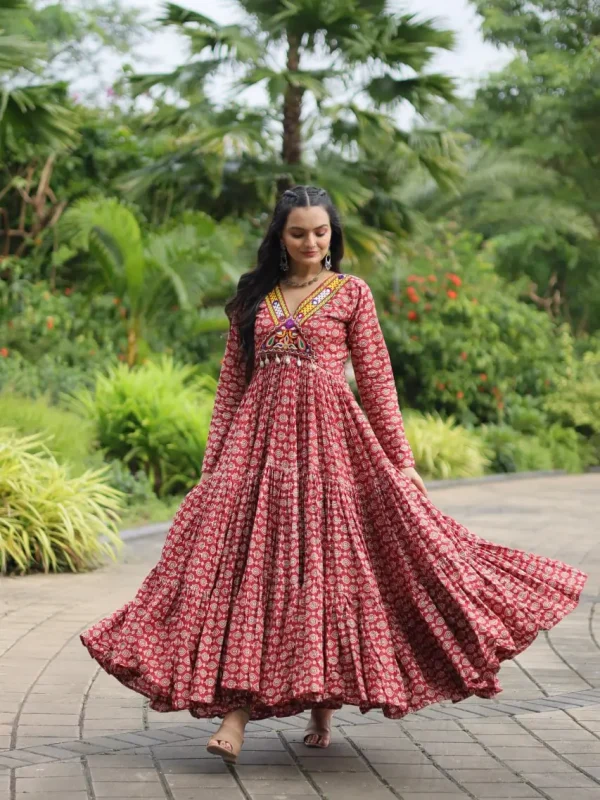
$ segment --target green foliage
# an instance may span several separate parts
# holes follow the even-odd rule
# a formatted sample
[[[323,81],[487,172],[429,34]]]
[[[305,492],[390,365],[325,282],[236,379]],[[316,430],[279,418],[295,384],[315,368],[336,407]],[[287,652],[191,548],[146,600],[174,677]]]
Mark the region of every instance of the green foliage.
[[[66,466],[72,475],[80,475],[90,467],[95,444],[93,426],[89,422],[74,414],[63,409],[50,405],[47,397],[32,399],[4,392],[0,392],[0,417],[4,426],[10,427],[20,436],[44,433],[46,447],[59,464]]]
[[[147,504],[154,503],[157,499],[153,491],[151,482],[147,474],[141,469],[134,473],[122,462],[118,460],[111,460],[108,465],[110,469],[107,475],[107,482],[116,489],[124,494],[128,509],[137,506],[143,506]],[[126,524],[124,518],[122,524]]]
[[[120,494],[104,482],[105,468],[70,477],[67,468],[58,464],[43,443],[43,437],[39,434],[21,438],[11,428],[0,428],[0,499],[3,509],[0,519],[0,571],[4,574],[11,572],[23,573],[42,570],[46,572],[78,572],[100,564],[107,557],[114,557],[120,543],[116,523],[121,505]]]
[[[453,233],[451,227],[439,225],[434,234],[407,245],[398,261],[387,266],[378,277],[378,292],[383,309],[381,320],[401,395],[409,406],[425,411],[437,411],[444,416],[454,415],[461,423],[471,426],[481,422],[503,422],[513,403],[520,406],[522,397],[536,398],[536,408],[566,372],[565,350],[572,338],[567,329],[557,329],[547,315],[519,299],[519,287],[502,281],[494,271],[493,261],[488,251],[477,249],[481,238],[467,232]]]
[[[125,342],[123,332],[118,333],[122,318],[120,297],[109,294],[88,294],[73,286],[53,287],[46,281],[32,281],[27,278],[28,262],[11,260],[12,281],[0,282],[0,346],[9,352],[3,356],[8,359],[18,353],[30,363],[36,363],[51,355],[54,361],[67,367],[87,366],[90,371],[101,368],[108,358],[115,360],[119,351],[124,352]]]
[[[84,85],[90,77],[96,78],[95,85],[86,90],[91,102],[97,100],[98,76],[106,62],[107,54],[121,56],[128,54],[136,43],[140,42],[147,31],[139,10],[117,0],[85,0],[77,2],[63,3],[40,0],[23,1],[12,5],[20,9],[20,13],[13,12],[6,20],[2,19],[0,24],[5,25],[8,33],[43,50],[43,59],[30,67],[44,83],[62,79],[65,74],[75,76]]]
[[[198,482],[212,411],[216,382],[214,378],[200,374],[196,367],[176,365],[170,357],[163,356],[157,363],[150,363],[132,370],[120,365],[97,377],[95,391],[78,391],[69,405],[94,422],[99,443],[108,458],[119,459],[129,466],[132,474],[142,470],[149,476],[154,491],[160,497],[192,488]]]
[[[589,443],[573,429],[564,428],[556,423],[536,434],[524,434],[520,431],[506,425],[482,425],[478,432],[491,453],[490,471],[495,473],[529,471],[565,470],[570,473],[578,473],[594,462],[594,456]]]
[[[407,410],[404,416],[406,434],[414,454],[417,469],[423,477],[436,479],[477,477],[483,475],[489,462],[489,453],[481,438],[476,434],[456,424],[454,417],[442,418],[439,414],[431,413],[420,414]]]
[[[66,83],[61,81],[37,85],[14,80],[19,71],[31,72],[39,68],[40,58],[45,52],[45,47],[26,36],[13,32],[17,21],[26,19],[29,3],[9,0],[0,11],[0,163],[5,159],[7,149],[18,151],[26,142],[28,149],[33,145],[40,144],[58,148],[72,143],[76,140],[75,122],[72,112],[66,101]]]
[[[566,375],[558,381],[556,388],[544,401],[544,408],[549,417],[564,427],[571,428],[587,440],[587,449],[583,457],[585,464],[600,465],[600,339],[597,335],[571,344],[568,353],[568,370]]]
[[[564,425],[570,426],[587,435],[600,434],[600,341],[598,341],[595,348],[583,353],[581,357],[577,358],[572,347],[569,352],[569,371],[558,383],[555,391],[545,399],[545,407],[548,413]]]
[[[185,496],[185,492],[184,494],[173,495],[163,499],[157,498],[154,494],[148,499],[141,500],[128,506],[122,517],[121,530],[124,530],[154,523],[163,523],[172,521]]]
[[[597,2],[588,0],[573,5],[566,0],[517,0],[508,4],[502,0],[473,0],[482,17],[484,36],[492,42],[510,46],[517,55],[504,69],[488,77],[479,90],[473,105],[457,124],[497,152],[519,150],[554,177],[552,185],[516,199],[514,214],[523,214],[521,223],[500,233],[498,268],[506,274],[525,274],[531,276],[539,303],[583,330],[597,330],[600,326],[599,280],[597,267],[600,226],[600,164],[597,157],[597,143],[600,138],[600,33]],[[498,203],[499,215],[507,207]]]
[[[0,389],[31,397],[47,396],[50,403],[58,405],[62,393],[71,391],[82,386],[92,386],[94,372],[125,356],[125,342],[118,298],[109,295],[87,294],[70,286],[52,289],[46,281],[33,282],[28,279],[29,261],[16,262],[13,258],[10,263],[13,273],[13,281],[0,281]]]
[[[138,363],[140,354],[146,347],[150,322],[159,323],[174,305],[188,311],[201,304],[212,281],[218,276],[228,283],[235,271],[226,259],[231,251],[231,246],[213,220],[201,212],[189,213],[175,226],[168,227],[164,232],[148,234],[145,238],[133,212],[117,200],[89,198],[79,201],[65,214],[61,226],[63,240],[69,247],[89,253],[98,269],[88,282],[88,289],[114,291],[123,302],[123,316],[127,337],[127,362],[130,367]],[[224,330],[229,323],[221,311],[221,325]]]
[[[84,362],[75,367],[67,365],[59,359],[54,358],[51,354],[46,354],[34,363],[29,362],[22,355],[13,352],[10,356],[4,358],[0,348],[0,390],[26,397],[35,398],[45,397],[51,405],[61,405],[63,395],[94,384],[94,372],[87,369]]]

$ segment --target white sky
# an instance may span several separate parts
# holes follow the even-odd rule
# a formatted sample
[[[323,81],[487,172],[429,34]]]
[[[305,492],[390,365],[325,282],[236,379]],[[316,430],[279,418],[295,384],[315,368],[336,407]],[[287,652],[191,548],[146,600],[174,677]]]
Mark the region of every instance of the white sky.
[[[501,68],[510,58],[509,50],[500,50],[483,41],[479,28],[479,19],[468,0],[389,0],[390,11],[416,13],[419,19],[435,19],[437,27],[453,29],[457,34],[457,45],[453,52],[439,51],[427,71],[436,71],[456,78],[461,96],[471,94],[486,73]],[[140,72],[158,72],[165,71],[182,62],[182,40],[173,31],[165,30],[154,35],[143,47],[143,61],[136,66]],[[179,0],[180,4],[226,24],[238,22],[243,18],[235,0]],[[163,7],[163,0],[125,0],[141,9],[146,17],[154,19],[160,15]],[[266,102],[265,97],[260,90],[252,89],[244,95],[249,101]],[[398,121],[405,126],[412,118],[411,108],[400,114]]]

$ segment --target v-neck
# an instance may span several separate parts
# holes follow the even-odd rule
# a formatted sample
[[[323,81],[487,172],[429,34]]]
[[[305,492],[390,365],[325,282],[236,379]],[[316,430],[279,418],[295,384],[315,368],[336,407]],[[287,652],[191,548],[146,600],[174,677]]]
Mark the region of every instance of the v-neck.
[[[339,273],[333,272],[320,282],[316,288],[303,298],[296,308],[295,312],[292,314],[290,311],[284,296],[280,283],[275,287],[278,298],[283,308],[286,317],[295,321],[305,305],[308,303],[322,291],[324,287],[330,283],[333,278],[339,277]]]

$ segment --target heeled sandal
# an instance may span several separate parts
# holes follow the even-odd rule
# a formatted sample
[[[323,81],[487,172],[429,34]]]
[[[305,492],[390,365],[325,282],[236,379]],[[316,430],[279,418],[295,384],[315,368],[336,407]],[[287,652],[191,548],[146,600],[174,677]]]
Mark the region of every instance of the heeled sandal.
[[[226,763],[235,764],[243,743],[244,737],[237,728],[228,724],[224,719],[219,729],[209,740],[206,747],[207,751],[212,754],[221,756]],[[226,742],[231,745],[231,750],[218,743],[221,742]],[[250,710],[246,707],[239,710],[244,710],[250,718]]]
[[[311,716],[311,719],[305,730],[303,741],[305,746],[308,747],[325,749],[329,746],[331,739],[331,718],[328,726],[321,725],[317,725]],[[319,740],[327,738],[326,744],[314,743],[310,743],[306,740],[311,736],[317,736]]]

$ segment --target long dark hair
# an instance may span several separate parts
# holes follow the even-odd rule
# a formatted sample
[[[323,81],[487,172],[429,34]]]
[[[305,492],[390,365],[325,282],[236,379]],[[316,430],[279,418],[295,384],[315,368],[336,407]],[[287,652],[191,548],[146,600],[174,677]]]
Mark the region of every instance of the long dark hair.
[[[327,192],[323,189],[313,186],[297,186],[285,191],[277,201],[267,232],[259,247],[256,266],[250,271],[243,274],[239,280],[236,293],[225,305],[225,311],[228,317],[239,326],[246,363],[246,379],[249,384],[252,375],[254,362],[254,326],[258,307],[267,294],[276,286],[282,273],[280,265],[281,253],[281,236],[290,212],[296,207],[322,206],[328,213],[332,233],[330,247],[332,267],[331,271],[339,272],[344,252],[343,234],[339,214]]]

